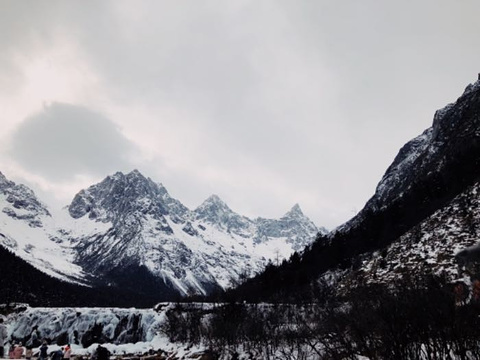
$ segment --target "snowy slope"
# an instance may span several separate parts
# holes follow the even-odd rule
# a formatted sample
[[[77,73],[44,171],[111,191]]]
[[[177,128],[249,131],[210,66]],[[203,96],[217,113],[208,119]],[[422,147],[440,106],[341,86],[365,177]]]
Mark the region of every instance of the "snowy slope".
[[[349,276],[349,281],[392,284],[407,275],[411,276],[417,274],[433,274],[444,277],[447,281],[452,282],[462,279],[468,279],[472,275],[467,268],[460,266],[455,256],[462,250],[478,243],[480,230],[480,183],[477,183],[458,196],[446,206],[440,209],[405,234],[387,248],[364,257],[360,268]]]
[[[55,220],[45,206],[36,197],[32,191],[23,185],[18,185],[6,179],[4,175],[0,173],[0,244],[7,248],[23,259],[30,263],[38,269],[52,276],[65,280],[83,283],[86,275],[81,267],[73,263],[75,254],[70,243],[63,243],[64,234],[62,228]]]

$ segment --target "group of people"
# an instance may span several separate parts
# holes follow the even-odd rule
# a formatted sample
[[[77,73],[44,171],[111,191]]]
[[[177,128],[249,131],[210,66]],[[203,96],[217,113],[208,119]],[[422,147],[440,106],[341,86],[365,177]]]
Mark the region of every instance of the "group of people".
[[[8,352],[8,357],[11,359],[21,359],[24,355],[27,360],[32,359],[33,351],[31,347],[26,347],[26,351],[20,342],[17,344],[12,344]],[[8,333],[3,318],[0,317],[0,358],[5,358],[5,345],[7,341],[8,337]]]
[[[66,360],[70,360],[71,356],[71,349],[70,344],[66,345],[68,346],[62,347],[56,351],[52,352],[50,356],[51,360],[62,360],[62,359]],[[44,343],[40,349],[40,355],[39,359],[41,360],[42,359],[46,359],[46,357],[44,358],[42,356],[42,347],[44,346],[48,348],[45,342]],[[44,349],[45,356],[47,354],[47,350],[48,349]]]
[[[45,340],[40,347],[38,353],[35,353],[35,356],[38,356],[38,360],[71,360],[72,350],[70,344],[48,354],[48,345]],[[22,343],[17,343],[10,346],[8,353],[8,358],[13,359],[20,359],[25,358],[26,360],[30,360],[34,356],[32,346],[23,347]],[[5,350],[4,348],[8,340],[8,333],[2,317],[0,317],[0,359],[5,357]],[[105,347],[98,345],[96,352],[92,355],[92,359],[99,360],[108,360],[111,354]]]
[[[32,359],[33,355],[33,351],[32,347],[28,346],[25,349],[22,345],[22,342],[17,344],[12,344],[9,350],[8,357],[11,359],[22,359],[24,356],[26,360]],[[58,350],[54,351],[50,354],[50,360],[70,360],[71,356],[71,349],[70,344]],[[40,346],[38,354],[38,360],[48,360],[48,346],[45,340],[41,346]]]
[[[8,359],[22,359],[23,357],[27,360],[32,359],[33,355],[33,350],[31,346],[24,347],[21,342],[19,343],[12,343],[9,349],[8,354]],[[8,340],[8,334],[7,329],[4,323],[4,319],[0,316],[0,358],[5,358],[7,354],[5,354],[5,346]],[[50,356],[51,360],[70,360],[72,351],[69,343],[68,345],[60,349],[51,353]],[[47,360],[49,356],[48,353],[48,346],[45,340],[41,346],[40,345],[38,356],[38,360]]]
[[[28,347],[24,348],[21,342],[16,344],[12,344],[9,349],[8,356],[11,359],[19,359],[23,358],[24,354],[27,360],[31,359],[33,355],[33,351],[32,347],[26,346]]]

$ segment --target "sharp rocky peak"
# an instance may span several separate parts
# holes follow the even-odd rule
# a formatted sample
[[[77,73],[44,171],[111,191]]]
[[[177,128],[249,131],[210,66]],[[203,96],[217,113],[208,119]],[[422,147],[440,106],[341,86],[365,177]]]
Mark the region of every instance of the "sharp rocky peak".
[[[91,186],[88,190],[89,192],[96,191],[101,196],[105,196],[122,197],[122,200],[127,199],[130,201],[146,197],[153,198],[164,194],[165,189],[152,181],[151,179],[144,176],[137,170],[135,170],[127,174],[124,174],[120,172],[108,177],[99,184]]]
[[[170,198],[168,192],[164,186],[160,183],[156,183],[150,178],[143,175],[139,170],[136,169],[126,174],[119,172],[115,173],[111,178],[117,181],[119,181],[129,186],[133,186],[139,191],[139,195],[143,195],[146,189],[154,190],[155,195],[160,195],[165,198]],[[144,190],[142,193],[142,189]]]
[[[215,195],[211,195],[194,211],[196,219],[202,221],[213,224],[232,232],[245,235],[253,225],[252,221],[246,217],[238,214],[231,210],[225,202],[221,200],[219,196]]]
[[[300,207],[298,203],[297,203],[282,217],[285,218],[301,218],[305,217],[305,216]]]
[[[167,213],[165,202],[172,200],[163,186],[142,175],[137,169],[127,174],[119,172],[107,177],[101,182],[91,186],[85,190],[81,190],[75,197],[69,207],[70,215],[75,218],[81,217],[88,213],[90,218],[103,220],[111,220],[117,216],[132,212],[138,210],[145,214],[148,213],[162,215]]]
[[[297,204],[288,213],[290,217],[274,220],[254,221],[233,211],[216,195],[209,196],[195,211],[189,210],[177,200],[171,197],[163,186],[142,175],[137,169],[129,173],[118,172],[108,176],[100,182],[80,191],[69,206],[68,211],[73,218],[82,220],[64,219],[40,222],[46,217],[38,217],[33,210],[24,216],[34,202],[26,188],[9,181],[0,172],[0,199],[4,208],[0,215],[28,221],[31,227],[45,227],[41,230],[54,241],[61,240],[62,249],[71,246],[71,256],[83,273],[95,276],[95,283],[106,283],[120,286],[138,281],[138,289],[143,292],[144,284],[158,284],[158,292],[174,293],[205,293],[219,287],[224,287],[246,269],[253,272],[261,270],[267,259],[273,257],[270,244],[281,247],[284,256],[288,256],[291,249],[299,250],[314,239],[317,229],[299,215],[304,216]]]
[[[207,198],[200,206],[196,208],[194,212],[197,214],[197,218],[209,219],[213,221],[215,219],[220,220],[218,219],[223,218],[226,216],[230,217],[231,216],[238,215],[234,211],[230,209],[228,205],[217,195],[214,194]]]
[[[211,206],[225,208],[230,210],[230,209],[226,204],[218,195],[214,194],[213,194],[207,198],[199,207],[199,208],[206,207],[213,207]]]
[[[117,172],[111,176],[107,176],[105,180],[100,183],[104,183],[113,182],[118,182],[130,184],[140,183],[141,184],[149,184],[154,182],[149,178],[147,178],[137,170],[135,169],[129,173],[125,174],[121,172]]]

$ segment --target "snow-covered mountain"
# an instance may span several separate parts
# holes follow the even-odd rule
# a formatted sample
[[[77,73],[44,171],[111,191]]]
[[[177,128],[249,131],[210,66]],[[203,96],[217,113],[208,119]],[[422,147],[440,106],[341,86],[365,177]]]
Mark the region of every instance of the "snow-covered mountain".
[[[74,219],[88,219],[94,223],[109,224],[104,230],[81,238],[76,246],[77,254],[76,262],[87,271],[98,275],[108,281],[112,280],[111,272],[123,271],[124,276],[128,276],[127,268],[135,273],[141,267],[164,282],[166,286],[184,295],[198,293],[205,294],[216,287],[226,288],[243,275],[251,275],[263,269],[267,262],[277,257],[284,258],[303,245],[313,240],[319,229],[303,215],[297,205],[279,221],[271,220],[268,227],[264,225],[269,221],[261,219],[253,220],[235,213],[216,194],[210,197],[196,209],[192,211],[170,196],[164,186],[146,178],[136,170],[128,174],[117,173],[77,194],[67,210]]]
[[[250,219],[235,213],[216,194],[210,197],[195,210],[190,210],[179,201],[170,196],[164,186],[134,170],[127,174],[119,172],[90,187],[79,192],[68,207],[53,215],[36,197],[33,192],[23,185],[17,185],[0,175],[0,204],[3,208],[0,218],[0,243],[39,269],[59,278],[94,285],[118,286],[143,293],[164,295],[167,299],[178,295],[207,294],[217,288],[225,288],[236,283],[241,277],[250,276],[262,270],[268,262],[281,260],[313,241],[317,233],[326,233],[325,229],[316,227],[296,205],[280,219]]]
[[[480,120],[478,114],[478,108],[480,104],[480,80],[472,84],[468,85],[461,97],[454,103],[449,104],[435,113],[432,126],[403,146],[377,186],[375,193],[358,215],[337,229],[337,231],[346,232],[360,224],[367,214],[384,210],[425,186],[425,204],[430,200],[426,198],[442,195],[441,188],[448,183],[454,187],[452,191],[460,191],[477,176],[475,171],[470,171],[470,174],[462,175],[466,170],[462,166],[469,166],[478,155],[478,138],[480,134]],[[455,179],[456,174],[452,174],[454,167],[459,167],[458,174],[463,178]],[[434,193],[439,189],[439,194]]]
[[[432,127],[424,131],[421,135],[407,143],[400,151],[378,185],[375,193],[358,216],[337,229],[330,237],[335,242],[335,236],[349,236],[373,223],[383,222],[381,230],[367,232],[372,238],[377,237],[375,243],[365,235],[364,239],[374,243],[372,251],[364,251],[356,263],[355,270],[347,274],[346,283],[375,283],[394,284],[398,279],[424,274],[438,275],[451,282],[462,281],[468,283],[479,275],[480,257],[465,255],[465,250],[477,244],[480,225],[480,125],[480,80],[469,86],[458,100],[435,113]],[[388,241],[378,241],[381,236]]]

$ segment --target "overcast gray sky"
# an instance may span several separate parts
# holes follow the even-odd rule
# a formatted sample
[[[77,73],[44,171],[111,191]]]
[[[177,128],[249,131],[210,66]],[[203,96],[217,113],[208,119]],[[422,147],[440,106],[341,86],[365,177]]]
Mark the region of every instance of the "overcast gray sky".
[[[352,217],[374,193],[376,185],[402,145],[431,125],[435,110],[457,99],[468,83],[474,82],[480,69],[480,2],[471,0],[453,1],[437,0],[397,1],[365,0],[265,1],[249,0],[227,1],[0,1],[0,170],[9,178],[33,187],[44,201],[57,206],[69,204],[75,193],[116,171],[130,171],[136,168],[157,182],[163,183],[172,195],[193,209],[212,193],[218,194],[233,210],[251,217],[280,217],[297,202],[316,224],[332,228]]]

